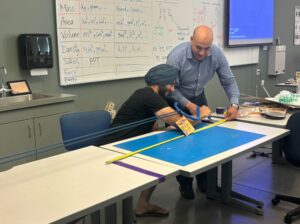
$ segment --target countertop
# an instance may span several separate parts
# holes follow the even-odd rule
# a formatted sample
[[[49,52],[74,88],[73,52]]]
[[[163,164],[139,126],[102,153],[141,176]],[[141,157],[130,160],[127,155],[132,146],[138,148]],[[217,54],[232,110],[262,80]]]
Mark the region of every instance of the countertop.
[[[74,101],[76,96],[76,95],[61,93],[53,93],[39,92],[37,93],[33,93],[32,96],[37,96],[32,99],[20,100],[19,101],[17,97],[23,98],[21,97],[23,96],[9,96],[5,98],[11,98],[16,97],[12,100],[8,99],[0,98],[0,112],[1,112],[20,109],[33,107],[51,104],[59,103],[69,101]],[[23,95],[25,97],[29,95]]]

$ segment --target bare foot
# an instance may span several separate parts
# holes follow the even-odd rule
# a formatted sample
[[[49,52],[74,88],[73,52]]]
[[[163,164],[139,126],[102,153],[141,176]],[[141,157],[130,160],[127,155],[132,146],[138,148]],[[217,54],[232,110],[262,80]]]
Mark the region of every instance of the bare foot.
[[[149,202],[149,204],[142,206],[136,209],[135,213],[137,217],[165,217],[169,215],[169,211],[156,205],[150,204]]]

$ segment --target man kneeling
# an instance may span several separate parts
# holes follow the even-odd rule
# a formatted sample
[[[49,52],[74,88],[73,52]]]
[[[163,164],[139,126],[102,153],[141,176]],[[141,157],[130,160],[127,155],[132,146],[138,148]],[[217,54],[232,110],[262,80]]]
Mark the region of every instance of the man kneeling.
[[[147,87],[136,90],[120,108],[110,128],[116,128],[116,127],[151,118],[169,114],[171,116],[165,116],[161,119],[168,124],[176,127],[176,121],[181,119],[181,115],[175,112],[174,109],[169,106],[166,100],[166,97],[169,93],[174,91],[174,84],[179,74],[179,70],[172,66],[165,64],[160,64],[150,69],[145,76],[145,82],[147,83]],[[150,119],[151,121],[140,125],[136,125],[127,129],[114,132],[114,133],[104,137],[100,140],[99,145],[106,144],[144,134],[157,130],[156,119]],[[149,202],[155,187],[143,190],[138,200],[135,212],[137,217],[154,216],[161,217],[170,215],[169,214],[168,210],[160,207]],[[208,116],[211,112],[207,106],[202,106],[200,110],[202,117]]]

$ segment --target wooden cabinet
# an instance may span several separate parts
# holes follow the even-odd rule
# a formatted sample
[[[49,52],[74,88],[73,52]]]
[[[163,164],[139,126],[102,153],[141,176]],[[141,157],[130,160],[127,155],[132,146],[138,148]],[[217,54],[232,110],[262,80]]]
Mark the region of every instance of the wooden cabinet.
[[[66,151],[64,146],[62,142],[62,139],[60,127],[60,116],[63,114],[57,114],[55,115],[47,116],[34,119],[35,139],[36,148],[37,152],[37,159],[44,158],[53,155],[61,153]]]
[[[18,121],[0,125],[0,156],[1,158],[10,156],[23,153],[29,153],[29,154],[33,152],[35,156],[35,139],[34,133],[33,120],[31,119],[27,119],[29,120]]]
[[[53,100],[48,103],[35,104],[31,107],[23,107],[7,110],[2,109],[0,112],[0,171],[22,163],[27,162],[46,157],[60,153],[65,152],[65,149],[63,145],[62,140],[59,121],[62,114],[70,112],[74,110],[74,96],[72,97],[68,97],[64,100],[59,99],[58,101]]]

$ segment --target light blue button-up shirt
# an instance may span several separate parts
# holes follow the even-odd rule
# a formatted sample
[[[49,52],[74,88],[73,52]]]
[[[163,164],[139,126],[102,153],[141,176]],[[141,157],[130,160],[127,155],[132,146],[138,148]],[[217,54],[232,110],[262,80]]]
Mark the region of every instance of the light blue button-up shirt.
[[[218,77],[231,103],[238,104],[239,100],[239,90],[234,76],[230,68],[227,60],[223,52],[215,45],[213,43],[210,49],[210,54],[201,61],[197,61],[193,56],[190,42],[186,42],[179,45],[173,49],[170,53],[167,58],[167,64],[174,66],[180,70],[180,74],[176,84],[176,88],[174,92],[170,96],[173,100],[177,101],[183,108],[187,104],[190,98],[200,95],[202,93],[207,82],[212,79],[215,73],[217,73]]]

